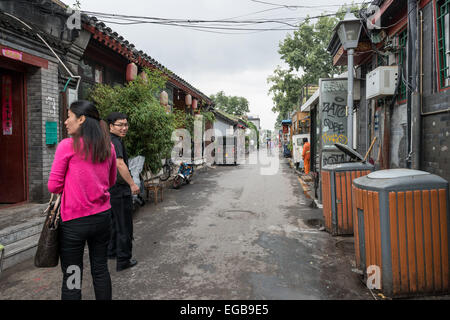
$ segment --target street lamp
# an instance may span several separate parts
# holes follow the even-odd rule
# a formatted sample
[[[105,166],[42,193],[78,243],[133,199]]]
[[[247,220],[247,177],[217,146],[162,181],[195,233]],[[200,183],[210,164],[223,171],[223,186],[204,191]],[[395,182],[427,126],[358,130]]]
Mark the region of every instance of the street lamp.
[[[335,26],[334,30],[338,35],[344,49],[347,50],[348,62],[348,97],[347,101],[348,107],[348,116],[347,120],[348,136],[348,143],[349,148],[353,148],[353,83],[354,81],[353,76],[354,54],[354,50],[358,45],[360,35],[362,26],[360,20],[354,16],[354,14],[350,12],[350,9],[348,9],[346,14],[343,20],[342,20]]]

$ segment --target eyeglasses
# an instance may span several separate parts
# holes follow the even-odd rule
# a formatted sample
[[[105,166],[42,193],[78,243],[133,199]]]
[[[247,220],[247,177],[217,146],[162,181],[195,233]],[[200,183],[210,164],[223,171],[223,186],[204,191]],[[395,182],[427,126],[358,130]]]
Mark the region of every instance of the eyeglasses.
[[[129,127],[129,124],[127,123],[121,123],[117,124],[113,124],[113,125],[121,128],[124,127]]]

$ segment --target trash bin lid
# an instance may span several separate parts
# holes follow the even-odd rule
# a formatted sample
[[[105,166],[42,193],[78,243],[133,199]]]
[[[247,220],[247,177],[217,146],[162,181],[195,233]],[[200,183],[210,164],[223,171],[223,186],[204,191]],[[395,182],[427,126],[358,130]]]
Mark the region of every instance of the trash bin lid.
[[[334,145],[340,150],[355,160],[363,161],[364,157],[360,154],[354,150],[350,148],[346,145],[339,143],[335,143]]]
[[[428,172],[410,169],[388,169],[386,170],[374,171],[365,176],[354,179],[353,183],[356,187],[364,190],[368,190],[388,192],[395,191],[393,192],[419,190],[443,188],[448,189],[448,182],[443,178]]]
[[[392,179],[406,177],[412,176],[429,175],[430,173],[423,171],[416,170],[410,169],[389,169],[385,170],[381,170],[373,172],[368,175],[368,178],[373,179]]]

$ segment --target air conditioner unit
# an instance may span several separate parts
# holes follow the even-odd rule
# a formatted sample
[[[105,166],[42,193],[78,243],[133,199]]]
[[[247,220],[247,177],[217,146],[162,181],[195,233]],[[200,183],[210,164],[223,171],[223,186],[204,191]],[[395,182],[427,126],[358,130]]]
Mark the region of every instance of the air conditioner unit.
[[[366,74],[366,99],[379,98],[386,96],[392,95],[395,93],[395,89],[397,85],[397,81],[399,81],[398,66],[381,66]]]

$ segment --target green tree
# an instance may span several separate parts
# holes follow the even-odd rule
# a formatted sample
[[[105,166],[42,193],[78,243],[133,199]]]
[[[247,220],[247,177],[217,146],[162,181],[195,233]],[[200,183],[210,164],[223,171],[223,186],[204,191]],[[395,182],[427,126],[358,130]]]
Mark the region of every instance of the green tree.
[[[130,157],[141,155],[145,157],[145,167],[155,173],[159,171],[162,166],[161,159],[168,157],[173,146],[173,142],[171,139],[172,133],[175,128],[175,120],[173,114],[166,114],[164,107],[160,103],[158,97],[160,92],[165,88],[166,79],[160,71],[145,69],[149,81],[145,81],[139,77],[135,80],[128,83],[124,86],[118,86],[112,87],[108,85],[100,84],[96,85],[89,93],[89,100],[95,102],[99,110],[101,117],[104,118],[111,112],[116,111],[127,114],[130,127],[127,135],[124,141]]]
[[[248,112],[249,112],[249,104],[248,100],[244,97],[234,96],[227,96],[223,91],[219,91],[215,96],[214,94],[209,97],[214,101],[216,107],[220,110],[232,115],[241,116]]]
[[[283,69],[278,65],[273,74],[267,78],[267,82],[272,84],[268,93],[273,95],[272,99],[275,104],[271,111],[279,113],[276,124],[277,128],[280,124],[282,119],[286,118],[288,113],[298,106],[300,94],[303,87],[310,84],[317,84],[320,78],[329,78],[346,70],[346,66],[333,66],[332,57],[326,50],[331,39],[333,29],[339,20],[343,19],[346,9],[342,6],[335,15],[337,16],[323,16],[317,19],[313,19],[307,18],[292,35],[288,34],[286,38],[279,44],[279,53],[283,61],[288,65],[289,69]],[[351,8],[352,12],[358,13],[358,7],[353,5]]]

